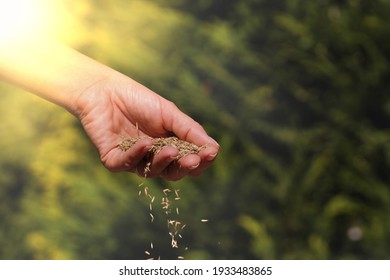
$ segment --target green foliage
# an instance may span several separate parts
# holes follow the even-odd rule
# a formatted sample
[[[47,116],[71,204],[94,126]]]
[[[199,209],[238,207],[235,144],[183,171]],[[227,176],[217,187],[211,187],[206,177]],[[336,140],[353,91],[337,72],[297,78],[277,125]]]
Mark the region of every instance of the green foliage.
[[[390,140],[390,122],[389,75],[390,45],[389,2],[384,0],[316,1],[205,1],[99,1],[83,0],[68,6],[78,12],[79,33],[69,40],[81,51],[138,80],[172,101],[202,124],[221,145],[220,155],[212,168],[198,178],[189,178],[173,183],[157,180],[144,180],[128,174],[109,174],[99,163],[95,151],[74,119],[59,108],[4,85],[1,86],[0,157],[0,258],[77,259],[141,259],[152,241],[162,258],[176,258],[179,253],[190,259],[387,259],[390,233]],[[148,201],[138,196],[138,185],[144,181],[156,195],[167,186],[181,189],[180,209],[182,220],[188,223],[181,242],[190,250],[177,252],[169,247],[170,240],[163,217],[156,214],[156,223],[150,224]],[[205,217],[209,223],[200,223]]]

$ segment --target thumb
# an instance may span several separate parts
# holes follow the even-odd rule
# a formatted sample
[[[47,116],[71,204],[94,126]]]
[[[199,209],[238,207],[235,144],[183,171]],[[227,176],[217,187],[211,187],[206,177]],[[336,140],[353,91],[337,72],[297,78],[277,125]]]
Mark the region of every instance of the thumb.
[[[217,142],[212,138],[211,138],[200,124],[190,117],[181,111],[179,109],[174,103],[170,103],[170,107],[163,111],[166,112],[163,117],[164,123],[164,128],[168,131],[174,133],[177,137],[181,139],[195,144],[200,146],[208,144],[219,146]]]

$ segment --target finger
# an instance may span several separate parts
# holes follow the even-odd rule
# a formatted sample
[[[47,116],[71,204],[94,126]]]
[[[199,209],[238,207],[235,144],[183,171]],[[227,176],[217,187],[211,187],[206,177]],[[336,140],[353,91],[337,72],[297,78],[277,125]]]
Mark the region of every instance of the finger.
[[[210,167],[215,160],[217,156],[219,151],[219,147],[214,146],[210,146],[200,151],[199,154],[198,154],[201,160],[201,161],[198,167],[190,171],[188,175],[193,176],[197,176],[201,174],[203,172],[209,167]]]
[[[118,164],[119,171],[127,170],[128,171],[134,172],[134,171],[146,155],[151,148],[152,146],[152,141],[149,139],[142,139],[136,143],[129,149],[125,152],[120,151],[123,155],[117,159],[113,158],[112,161],[117,161],[117,166]]]
[[[147,172],[143,172],[142,176],[145,176],[149,178],[161,176],[161,175],[166,168],[176,159],[178,155],[178,151],[176,148],[167,146],[169,147],[165,147],[150,159],[146,164],[144,168],[144,171],[147,164]]]
[[[190,173],[190,172],[198,167],[201,161],[199,156],[194,154],[190,154],[182,158],[178,161],[175,161],[170,164],[164,171],[162,175],[165,179],[172,181],[176,181],[182,178]]]
[[[218,143],[208,135],[201,125],[190,117],[182,112],[172,103],[167,103],[170,107],[163,111],[168,113],[163,115],[164,121],[164,126],[166,130],[172,132],[179,138],[195,144],[199,146],[210,144],[218,146]]]

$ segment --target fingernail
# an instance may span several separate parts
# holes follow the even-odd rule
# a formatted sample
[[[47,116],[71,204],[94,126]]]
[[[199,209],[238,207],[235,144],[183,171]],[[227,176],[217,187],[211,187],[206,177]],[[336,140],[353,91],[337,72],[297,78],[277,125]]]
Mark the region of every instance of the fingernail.
[[[200,163],[197,164],[193,166],[190,166],[189,169],[192,170],[197,169],[195,168],[199,167]]]
[[[220,147],[219,143],[214,139],[210,137],[210,138],[214,144],[215,144],[219,147]]]
[[[217,153],[209,155],[208,154],[207,160],[210,161],[214,160],[217,155]]]

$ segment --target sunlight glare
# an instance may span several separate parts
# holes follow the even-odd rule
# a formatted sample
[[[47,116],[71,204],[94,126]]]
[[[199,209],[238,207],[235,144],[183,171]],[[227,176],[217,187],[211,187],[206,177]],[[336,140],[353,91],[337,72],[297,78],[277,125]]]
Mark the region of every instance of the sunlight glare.
[[[28,36],[52,34],[56,32],[56,29],[60,23],[62,16],[60,6],[62,1],[54,0],[0,0],[0,36],[4,38],[11,36]]]

